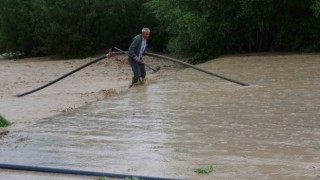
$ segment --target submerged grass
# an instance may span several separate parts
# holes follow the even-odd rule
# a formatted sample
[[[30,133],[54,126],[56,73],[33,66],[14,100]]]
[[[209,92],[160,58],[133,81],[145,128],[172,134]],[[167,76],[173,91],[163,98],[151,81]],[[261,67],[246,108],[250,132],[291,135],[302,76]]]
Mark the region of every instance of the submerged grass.
[[[195,172],[199,174],[207,174],[213,171],[213,169],[212,165],[206,165],[208,166],[204,166],[196,169]]]
[[[12,124],[10,123],[12,122],[10,122],[4,118],[4,117],[0,115],[0,127],[6,127]]]
[[[106,177],[101,177],[96,180],[110,180],[110,178]]]

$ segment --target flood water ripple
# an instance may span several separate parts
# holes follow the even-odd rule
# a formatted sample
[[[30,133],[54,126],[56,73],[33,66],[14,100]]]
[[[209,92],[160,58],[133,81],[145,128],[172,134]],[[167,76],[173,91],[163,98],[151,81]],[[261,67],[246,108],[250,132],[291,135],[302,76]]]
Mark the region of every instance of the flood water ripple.
[[[251,79],[252,86],[245,87],[213,78],[188,70],[181,72],[174,78],[143,86],[132,88],[129,92],[110,97],[75,110],[34,123],[21,125],[12,129],[8,135],[1,138],[1,163],[39,166],[97,171],[115,173],[176,178],[197,179],[313,179],[320,176],[320,110],[320,86],[319,79],[313,78],[302,86],[293,86],[289,83],[273,83],[270,79],[256,78]],[[197,175],[193,169],[209,164],[214,166],[214,172],[207,175]],[[5,176],[13,177],[7,173],[0,173]]]

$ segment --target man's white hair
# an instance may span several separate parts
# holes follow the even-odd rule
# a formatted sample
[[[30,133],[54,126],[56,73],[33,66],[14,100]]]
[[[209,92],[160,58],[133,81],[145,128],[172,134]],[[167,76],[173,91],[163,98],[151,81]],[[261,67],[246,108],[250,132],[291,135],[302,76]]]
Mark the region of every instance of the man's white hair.
[[[142,27],[142,32],[150,32],[150,29],[146,27],[144,27],[143,29]]]

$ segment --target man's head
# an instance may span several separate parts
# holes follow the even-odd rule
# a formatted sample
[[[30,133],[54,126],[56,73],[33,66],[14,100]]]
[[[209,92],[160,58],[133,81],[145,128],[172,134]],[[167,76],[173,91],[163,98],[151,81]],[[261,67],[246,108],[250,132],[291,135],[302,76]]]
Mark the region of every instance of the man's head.
[[[144,28],[142,28],[142,33],[141,33],[144,39],[148,39],[148,38],[150,35],[150,29],[146,27]]]

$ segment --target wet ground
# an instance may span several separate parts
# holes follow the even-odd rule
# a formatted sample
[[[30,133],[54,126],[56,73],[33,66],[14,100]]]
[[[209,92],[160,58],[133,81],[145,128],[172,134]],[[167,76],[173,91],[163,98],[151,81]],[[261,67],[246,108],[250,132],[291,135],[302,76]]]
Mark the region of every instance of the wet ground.
[[[12,126],[9,134],[0,138],[0,163],[50,167],[158,177],[190,179],[320,179],[320,55],[295,55],[275,56],[225,57],[198,66],[252,85],[245,87],[229,82],[189,69],[182,70],[171,78],[146,85],[132,88],[129,92],[110,97],[63,114],[32,123],[26,123]],[[0,170],[0,177],[7,179],[29,179],[22,173]],[[204,165],[213,165],[214,172],[206,175],[198,175],[193,170]],[[54,177],[29,173],[31,179],[79,179],[79,177]],[[95,179],[86,176],[85,179]]]

